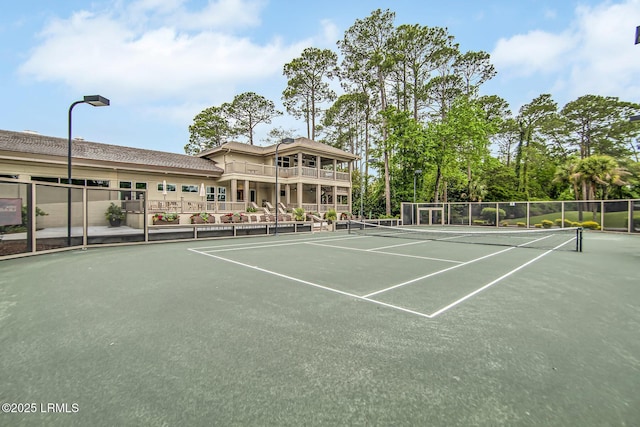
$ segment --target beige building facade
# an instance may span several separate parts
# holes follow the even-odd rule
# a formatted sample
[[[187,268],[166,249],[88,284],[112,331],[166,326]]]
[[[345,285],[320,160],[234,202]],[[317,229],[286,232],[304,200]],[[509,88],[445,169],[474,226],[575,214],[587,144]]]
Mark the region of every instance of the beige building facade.
[[[134,203],[145,203],[148,213],[168,211],[225,213],[246,211],[253,206],[275,206],[276,199],[276,145],[261,147],[235,142],[229,142],[195,156],[105,144],[74,139],[72,143],[72,184],[93,189],[108,189],[111,199]],[[297,138],[291,143],[278,145],[278,173],[279,201],[288,209],[302,207],[307,212],[323,213],[333,208],[339,213],[352,211],[352,191],[351,174],[356,156],[333,147],[304,138]],[[27,132],[0,131],[0,178],[43,183],[67,184],[68,140]]]

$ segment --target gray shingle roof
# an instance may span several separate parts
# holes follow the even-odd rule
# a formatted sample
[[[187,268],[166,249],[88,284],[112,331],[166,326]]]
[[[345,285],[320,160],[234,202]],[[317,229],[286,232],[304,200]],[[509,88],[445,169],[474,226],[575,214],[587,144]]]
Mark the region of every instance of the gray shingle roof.
[[[77,159],[83,159],[124,164],[129,164],[133,166],[148,166],[154,168],[172,168],[220,174],[224,171],[209,159],[180,154],[99,143],[80,140],[73,140],[72,147],[72,158]],[[17,132],[0,130],[0,150],[34,154],[67,157],[68,149],[68,139],[59,138],[24,132]]]

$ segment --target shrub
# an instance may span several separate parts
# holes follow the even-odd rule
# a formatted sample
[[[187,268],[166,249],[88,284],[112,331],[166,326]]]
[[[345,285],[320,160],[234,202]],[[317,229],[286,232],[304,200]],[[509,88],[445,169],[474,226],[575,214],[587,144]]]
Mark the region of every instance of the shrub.
[[[517,222],[517,227],[525,228],[526,227],[526,223],[522,222]]]
[[[107,209],[105,213],[105,216],[108,221],[116,221],[123,220],[125,217],[125,213],[120,206],[116,205],[115,205],[112,201],[110,205]]]
[[[337,219],[337,213],[335,209],[329,209],[325,214],[325,219],[329,221],[336,221]]]
[[[571,220],[565,219],[564,222],[564,227],[571,227],[573,226],[573,222]]]
[[[552,228],[554,222],[550,220],[545,220],[547,219],[541,221],[541,223],[542,227],[546,229]]]
[[[495,224],[496,222],[496,208],[487,207],[482,209],[480,216],[490,224]],[[499,216],[503,218],[506,214],[506,212],[502,209],[499,210]]]
[[[488,222],[487,221],[483,220],[473,220],[473,225],[484,225]]]
[[[501,224],[501,226],[506,227],[508,227],[510,225],[508,221],[502,221]]]
[[[581,226],[586,229],[598,230],[600,229],[600,225],[597,222],[593,221],[586,221],[582,223]]]
[[[305,213],[304,208],[300,207],[293,209],[293,215],[295,220],[298,221],[304,221],[305,219]]]
[[[247,212],[252,213],[258,212],[257,211],[256,207],[250,206],[248,207],[247,208]]]
[[[538,223],[533,225],[535,226],[533,227],[538,228],[542,228],[542,224],[540,223]]]
[[[556,226],[561,227],[563,223],[563,220],[560,218],[558,218],[553,221],[553,222]]]

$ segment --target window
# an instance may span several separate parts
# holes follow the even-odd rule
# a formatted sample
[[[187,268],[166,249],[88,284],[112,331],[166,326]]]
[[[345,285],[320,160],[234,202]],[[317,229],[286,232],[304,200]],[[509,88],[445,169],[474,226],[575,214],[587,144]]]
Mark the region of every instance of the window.
[[[166,191],[169,192],[176,192],[177,190],[177,185],[175,184],[166,183]],[[162,193],[163,191],[163,183],[158,183],[157,186],[157,190]]]
[[[198,193],[199,191],[199,187],[196,185],[182,185],[181,187],[181,191],[184,193]]]
[[[49,182],[55,183],[59,183],[59,178],[47,177],[42,177],[32,176],[31,179],[32,181]]]
[[[145,182],[136,182],[135,184],[135,188],[138,190],[146,190],[147,188],[147,183]]]
[[[224,187],[218,187],[218,201],[226,201],[226,188]]]
[[[132,182],[130,181],[120,181],[119,184],[119,188],[124,189],[131,189],[132,187]]]
[[[290,157],[283,157],[279,156],[278,159],[278,166],[281,167],[289,167],[290,165]]]
[[[110,183],[110,181],[106,180],[93,180],[89,179],[87,180],[86,181],[86,186],[95,187],[109,187]]]
[[[206,200],[209,201],[215,201],[215,187],[211,186],[207,186],[206,189]]]
[[[132,192],[130,191],[120,191],[120,200],[130,200],[132,197]],[[131,189],[132,185],[131,181],[119,181],[119,188],[124,189]]]

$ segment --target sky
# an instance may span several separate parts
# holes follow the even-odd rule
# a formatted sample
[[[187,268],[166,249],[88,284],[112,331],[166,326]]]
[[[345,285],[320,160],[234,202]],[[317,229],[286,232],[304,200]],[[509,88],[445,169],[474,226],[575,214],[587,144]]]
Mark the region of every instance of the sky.
[[[386,0],[130,0],[22,0],[3,4],[0,20],[0,129],[15,131],[32,130],[44,135],[67,138],[69,106],[86,95],[101,95],[111,100],[110,107],[75,106],[72,113],[73,136],[97,142],[182,153],[189,137],[188,127],[201,110],[230,101],[241,92],[254,92],[274,102],[285,115],[256,128],[255,142],[261,146],[270,128],[295,129],[295,136],[306,136],[306,124],[286,114],[280,97],[287,84],[282,68],[308,47],[337,50],[336,43],[356,20],[366,18],[376,9],[388,9],[396,13],[395,23],[447,28],[463,51],[488,51],[498,75],[482,87],[481,94],[504,97],[513,112],[545,92],[551,94],[560,107],[586,94],[620,97],[623,101],[640,102],[640,45],[635,45],[635,29],[640,23],[640,0]]]

